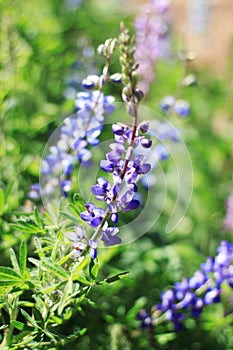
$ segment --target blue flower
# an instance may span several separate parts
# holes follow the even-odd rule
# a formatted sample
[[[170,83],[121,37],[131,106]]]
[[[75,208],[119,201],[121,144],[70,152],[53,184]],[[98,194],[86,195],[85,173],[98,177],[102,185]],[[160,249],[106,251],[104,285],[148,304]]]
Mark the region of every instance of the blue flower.
[[[72,253],[72,258],[76,258],[80,256],[85,249],[89,246],[90,250],[90,257],[94,260],[97,256],[97,254],[98,240],[95,240],[87,239],[85,230],[82,227],[78,226],[74,226],[74,231],[70,232],[67,232],[66,235],[70,241],[72,241],[73,250]]]
[[[151,324],[151,319],[149,315],[144,308],[143,310],[142,310],[137,314],[137,318],[141,321],[141,327],[144,328],[145,328],[151,325],[152,323]]]
[[[96,146],[99,142],[99,137],[103,128],[104,115],[112,113],[115,109],[114,102],[114,98],[111,96],[105,96],[99,91],[95,91],[91,92],[79,92],[75,101],[76,113],[73,117],[67,117],[60,129],[60,133],[58,141],[56,145],[50,147],[48,155],[43,159],[41,167],[41,172],[43,176],[43,185],[41,191],[44,195],[54,194],[56,188],[60,187],[62,195],[67,196],[69,191],[68,188],[68,181],[72,173],[75,160],[76,158],[81,165],[87,167],[91,165],[91,160],[92,156],[91,152],[88,148],[88,146]],[[89,76],[88,79],[93,82],[97,76]],[[59,187],[59,178],[61,182]],[[35,195],[34,191],[31,195]]]
[[[187,117],[190,113],[190,106],[188,102],[184,100],[177,100],[174,105],[174,110],[179,116],[183,117]]]
[[[180,310],[188,309],[193,317],[198,317],[201,313],[206,305],[214,303],[218,303],[221,301],[222,287],[223,282],[226,282],[233,289],[233,267],[232,263],[233,259],[233,245],[229,242],[223,240],[218,248],[216,258],[208,257],[205,263],[200,264],[200,270],[197,270],[191,278],[186,278],[181,281],[174,284],[174,288],[166,291],[161,294],[161,302],[153,307],[161,312],[158,314],[152,312],[152,324],[153,322],[153,318],[159,317],[160,314],[165,313],[165,318],[173,323],[175,330],[180,330],[183,326],[182,322],[185,318],[185,314],[181,314]]]
[[[102,229],[101,234],[101,240],[104,242],[106,246],[113,246],[121,243],[121,239],[117,234],[119,231],[120,230],[116,227],[106,227]]]
[[[95,227],[99,226],[100,225],[105,214],[105,212],[102,208],[98,208],[92,203],[86,203],[85,206],[87,210],[83,212],[80,213],[80,217],[90,225],[90,226]]]
[[[173,96],[167,96],[165,97],[161,100],[161,101],[159,105],[160,109],[165,112],[168,113],[171,108],[173,108],[173,106],[175,102],[175,97]]]

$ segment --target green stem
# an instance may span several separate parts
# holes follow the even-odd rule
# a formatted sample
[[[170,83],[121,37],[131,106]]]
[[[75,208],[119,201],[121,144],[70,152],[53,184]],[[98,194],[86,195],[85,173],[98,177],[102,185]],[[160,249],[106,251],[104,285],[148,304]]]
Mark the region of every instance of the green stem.
[[[1,346],[2,347],[6,346],[10,346],[12,343],[12,338],[14,330],[13,321],[15,321],[17,317],[18,311],[18,302],[19,298],[20,297],[16,296],[13,302],[13,306],[11,307],[10,318],[10,324],[8,329],[6,329],[3,340]]]

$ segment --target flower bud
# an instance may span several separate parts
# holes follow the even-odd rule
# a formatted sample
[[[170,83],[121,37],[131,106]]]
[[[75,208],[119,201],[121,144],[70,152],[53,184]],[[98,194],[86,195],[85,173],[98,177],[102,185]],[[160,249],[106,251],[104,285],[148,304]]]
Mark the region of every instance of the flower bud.
[[[185,100],[177,100],[174,106],[174,110],[179,116],[183,117],[187,117],[190,113],[190,107],[189,103]]]
[[[170,108],[174,105],[175,101],[175,98],[172,96],[167,96],[163,98],[159,105],[160,109],[165,112],[168,112]]]
[[[116,73],[110,76],[111,81],[115,82],[113,83],[117,83],[121,84],[122,82],[122,75],[120,73]]]
[[[141,100],[144,96],[144,94],[142,90],[136,89],[135,90],[135,97],[137,98],[137,102],[141,101]]]
[[[142,146],[142,147],[146,148],[150,148],[152,144],[152,140],[148,139],[143,137],[143,139],[142,137],[140,141]]]
[[[139,129],[141,133],[146,133],[148,131],[149,127],[149,121],[143,121],[138,125],[138,129]]]

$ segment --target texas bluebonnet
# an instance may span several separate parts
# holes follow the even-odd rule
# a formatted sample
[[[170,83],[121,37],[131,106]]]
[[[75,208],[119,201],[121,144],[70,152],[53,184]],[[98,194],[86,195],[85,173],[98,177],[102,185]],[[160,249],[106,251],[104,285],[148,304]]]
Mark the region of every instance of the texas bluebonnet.
[[[217,250],[217,253],[215,257],[208,257],[205,262],[200,265],[200,269],[196,271],[191,278],[185,278],[180,282],[176,282],[173,288],[169,289],[161,294],[161,301],[152,308],[152,312],[149,317],[144,310],[139,315],[142,327],[153,324],[154,325],[166,320],[173,323],[175,330],[178,330],[184,328],[184,321],[187,316],[187,311],[189,311],[192,317],[198,317],[207,305],[220,302],[221,298],[223,284],[226,283],[233,289],[233,245],[227,241],[222,241]],[[142,316],[146,315],[144,319]]]
[[[71,178],[73,167],[78,161],[82,166],[90,166],[92,154],[89,147],[98,145],[99,141],[99,137],[103,128],[104,122],[104,116],[112,113],[115,109],[113,96],[104,96],[103,91],[105,83],[110,80],[119,82],[119,77],[113,77],[109,76],[108,71],[110,63],[110,59],[117,41],[113,39],[108,39],[103,47],[104,49],[103,55],[106,60],[106,65],[104,66],[102,76],[90,75],[82,81],[83,88],[87,90],[97,89],[93,91],[78,92],[74,102],[75,106],[75,114],[66,118],[63,123],[59,131],[58,142],[49,148],[49,154],[42,160],[40,172],[41,176],[40,196],[44,198],[48,197],[58,189],[63,196],[67,196],[72,187]],[[34,200],[39,197],[39,188],[34,185],[29,194]]]
[[[42,160],[41,171],[43,186],[41,189],[43,196],[50,195],[60,186],[61,194],[66,196],[71,188],[71,183],[70,176],[71,176],[74,164],[78,161],[82,166],[86,166],[90,165],[92,155],[89,146],[96,146],[99,142],[98,138],[101,133],[103,127],[105,115],[110,114],[114,111],[114,98],[111,96],[104,96],[102,92],[96,90],[91,92],[82,92],[78,93],[75,103],[76,112],[74,116],[67,117],[64,121],[60,129],[60,135],[57,143],[49,149],[50,153]]]
[[[138,67],[134,60],[133,41],[126,28],[122,24],[119,40],[120,61],[122,68],[122,74],[114,74],[110,78],[116,82],[122,81],[123,85],[122,98],[126,105],[128,113],[133,119],[132,125],[120,123],[115,123],[111,126],[114,137],[114,142],[110,144],[110,151],[106,154],[106,158],[100,162],[101,169],[105,172],[111,174],[110,182],[106,177],[102,176],[97,179],[97,183],[91,187],[91,191],[97,200],[106,204],[105,209],[98,207],[93,203],[85,203],[86,210],[80,213],[81,218],[91,227],[95,229],[94,234],[90,237],[93,241],[102,240],[106,246],[110,246],[121,243],[121,239],[118,235],[119,230],[116,226],[118,219],[118,212],[126,212],[137,209],[140,205],[140,201],[135,196],[138,190],[136,183],[140,176],[148,173],[151,168],[150,164],[144,162],[145,156],[133,153],[140,144],[143,149],[150,149],[152,142],[146,133],[149,128],[149,121],[141,122],[138,126],[138,104],[143,96],[142,91],[137,88],[137,75],[136,71]],[[88,77],[84,84],[91,88],[92,84],[98,84],[94,77]],[[100,47],[99,51],[104,52],[104,47]]]

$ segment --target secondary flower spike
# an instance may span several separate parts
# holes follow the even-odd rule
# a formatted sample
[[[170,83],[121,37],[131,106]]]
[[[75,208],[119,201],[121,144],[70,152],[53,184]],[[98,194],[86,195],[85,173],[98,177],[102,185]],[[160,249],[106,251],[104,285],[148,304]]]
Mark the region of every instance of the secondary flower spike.
[[[188,311],[192,317],[198,317],[207,305],[220,302],[221,300],[222,288],[224,283],[228,284],[233,289],[233,244],[227,241],[222,241],[217,250],[217,253],[215,257],[208,257],[205,262],[200,265],[200,269],[196,271],[191,278],[185,278],[180,282],[176,282],[172,288],[162,293],[160,303],[156,304],[152,309],[151,316],[147,315],[145,311],[143,310],[139,317],[142,327],[152,324],[156,325],[166,320],[172,322],[176,331],[184,328],[184,322],[187,317]],[[145,324],[145,319],[147,320]]]

